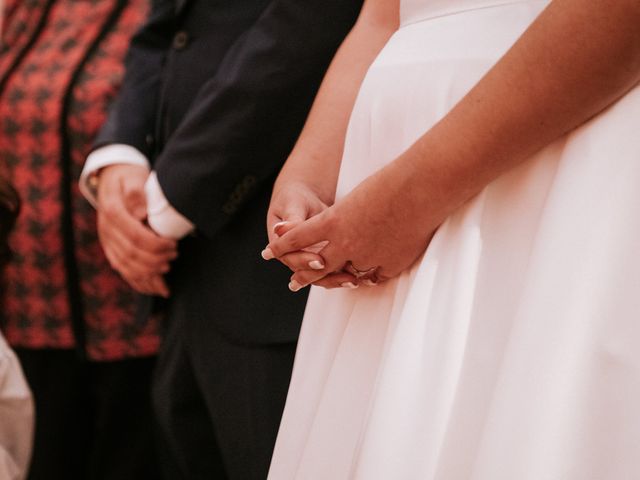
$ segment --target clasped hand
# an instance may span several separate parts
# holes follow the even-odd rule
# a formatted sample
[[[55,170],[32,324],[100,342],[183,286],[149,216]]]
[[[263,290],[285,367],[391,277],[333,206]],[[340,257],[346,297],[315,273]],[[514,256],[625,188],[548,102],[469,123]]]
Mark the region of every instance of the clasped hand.
[[[112,267],[119,272],[131,287],[140,293],[167,297],[170,293],[163,276],[170,268],[170,262],[177,257],[177,245],[175,241],[157,236],[145,223],[147,211],[144,185],[149,174],[148,168],[132,165],[119,164],[105,167],[100,175],[100,180],[98,189],[97,208],[98,235],[105,254]]]
[[[292,270],[290,289],[296,291],[310,284],[331,288],[342,287],[354,288],[360,285],[372,285],[394,277],[412,265],[425,250],[438,223],[430,221],[416,204],[410,202],[411,192],[404,191],[401,185],[394,189],[387,179],[388,172],[378,172],[364,181],[345,197],[331,206],[325,206],[310,190],[298,185],[294,192],[285,188],[274,192],[268,222],[270,243],[261,254],[266,259],[278,259]],[[373,270],[370,274],[358,278],[350,266],[359,271]],[[292,216],[287,215],[287,211],[297,210],[297,214]]]

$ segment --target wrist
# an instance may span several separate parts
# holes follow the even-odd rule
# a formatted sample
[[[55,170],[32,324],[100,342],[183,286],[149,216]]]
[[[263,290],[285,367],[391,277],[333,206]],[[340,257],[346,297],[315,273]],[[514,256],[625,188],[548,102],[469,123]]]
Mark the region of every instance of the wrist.
[[[287,160],[277,180],[276,184],[280,183],[289,185],[298,184],[303,185],[314,193],[327,204],[331,204],[334,202],[340,163],[339,157],[332,153],[319,151],[312,148],[306,148],[296,147]]]

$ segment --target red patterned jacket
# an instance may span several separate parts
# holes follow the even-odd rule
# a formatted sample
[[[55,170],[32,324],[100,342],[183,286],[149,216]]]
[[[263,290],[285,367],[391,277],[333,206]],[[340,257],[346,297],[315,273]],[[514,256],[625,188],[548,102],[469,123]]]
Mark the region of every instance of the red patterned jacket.
[[[83,163],[123,77],[123,60],[131,37],[146,16],[149,0],[8,0],[5,9],[2,49],[0,53],[0,166],[14,183],[23,200],[23,208],[10,243],[14,254],[3,281],[2,329],[12,346],[31,348],[81,349],[90,359],[105,361],[155,354],[158,346],[157,321],[141,323],[135,319],[136,296],[109,266],[97,241],[95,213],[78,192],[77,182]]]

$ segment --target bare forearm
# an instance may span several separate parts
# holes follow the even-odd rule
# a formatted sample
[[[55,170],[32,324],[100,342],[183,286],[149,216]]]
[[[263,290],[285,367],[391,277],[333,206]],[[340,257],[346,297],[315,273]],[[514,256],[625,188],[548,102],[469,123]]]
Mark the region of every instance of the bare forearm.
[[[327,203],[332,203],[335,192],[335,186],[342,156],[347,125],[359,89],[367,70],[379,52],[398,26],[397,0],[370,0],[365,6],[356,24],[338,51],[323,81],[305,126],[293,151],[282,171],[277,183],[294,180],[299,180],[314,188],[322,199]]]
[[[388,168],[386,173],[399,176],[399,191],[411,196],[413,202],[422,212],[425,205],[445,216],[497,177],[557,138],[583,123],[621,96],[640,80],[640,2],[632,0],[555,0],[539,17],[512,48],[452,111]]]

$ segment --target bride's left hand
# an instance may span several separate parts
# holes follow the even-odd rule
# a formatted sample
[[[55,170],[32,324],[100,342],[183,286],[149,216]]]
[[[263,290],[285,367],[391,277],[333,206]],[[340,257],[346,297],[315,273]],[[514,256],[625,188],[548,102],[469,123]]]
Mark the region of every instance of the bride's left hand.
[[[358,272],[376,268],[374,282],[380,282],[395,277],[413,264],[426,248],[440,220],[420,206],[420,201],[410,192],[415,180],[404,174],[396,174],[392,166],[378,172],[365,180],[349,194],[321,213],[292,229],[282,236],[271,241],[263,253],[265,259],[279,258],[291,252],[295,252],[324,241],[329,243],[319,252],[324,260],[325,268],[321,270],[299,270],[291,276],[293,291],[313,283],[330,288],[340,287],[341,276],[335,274],[351,264]]]

